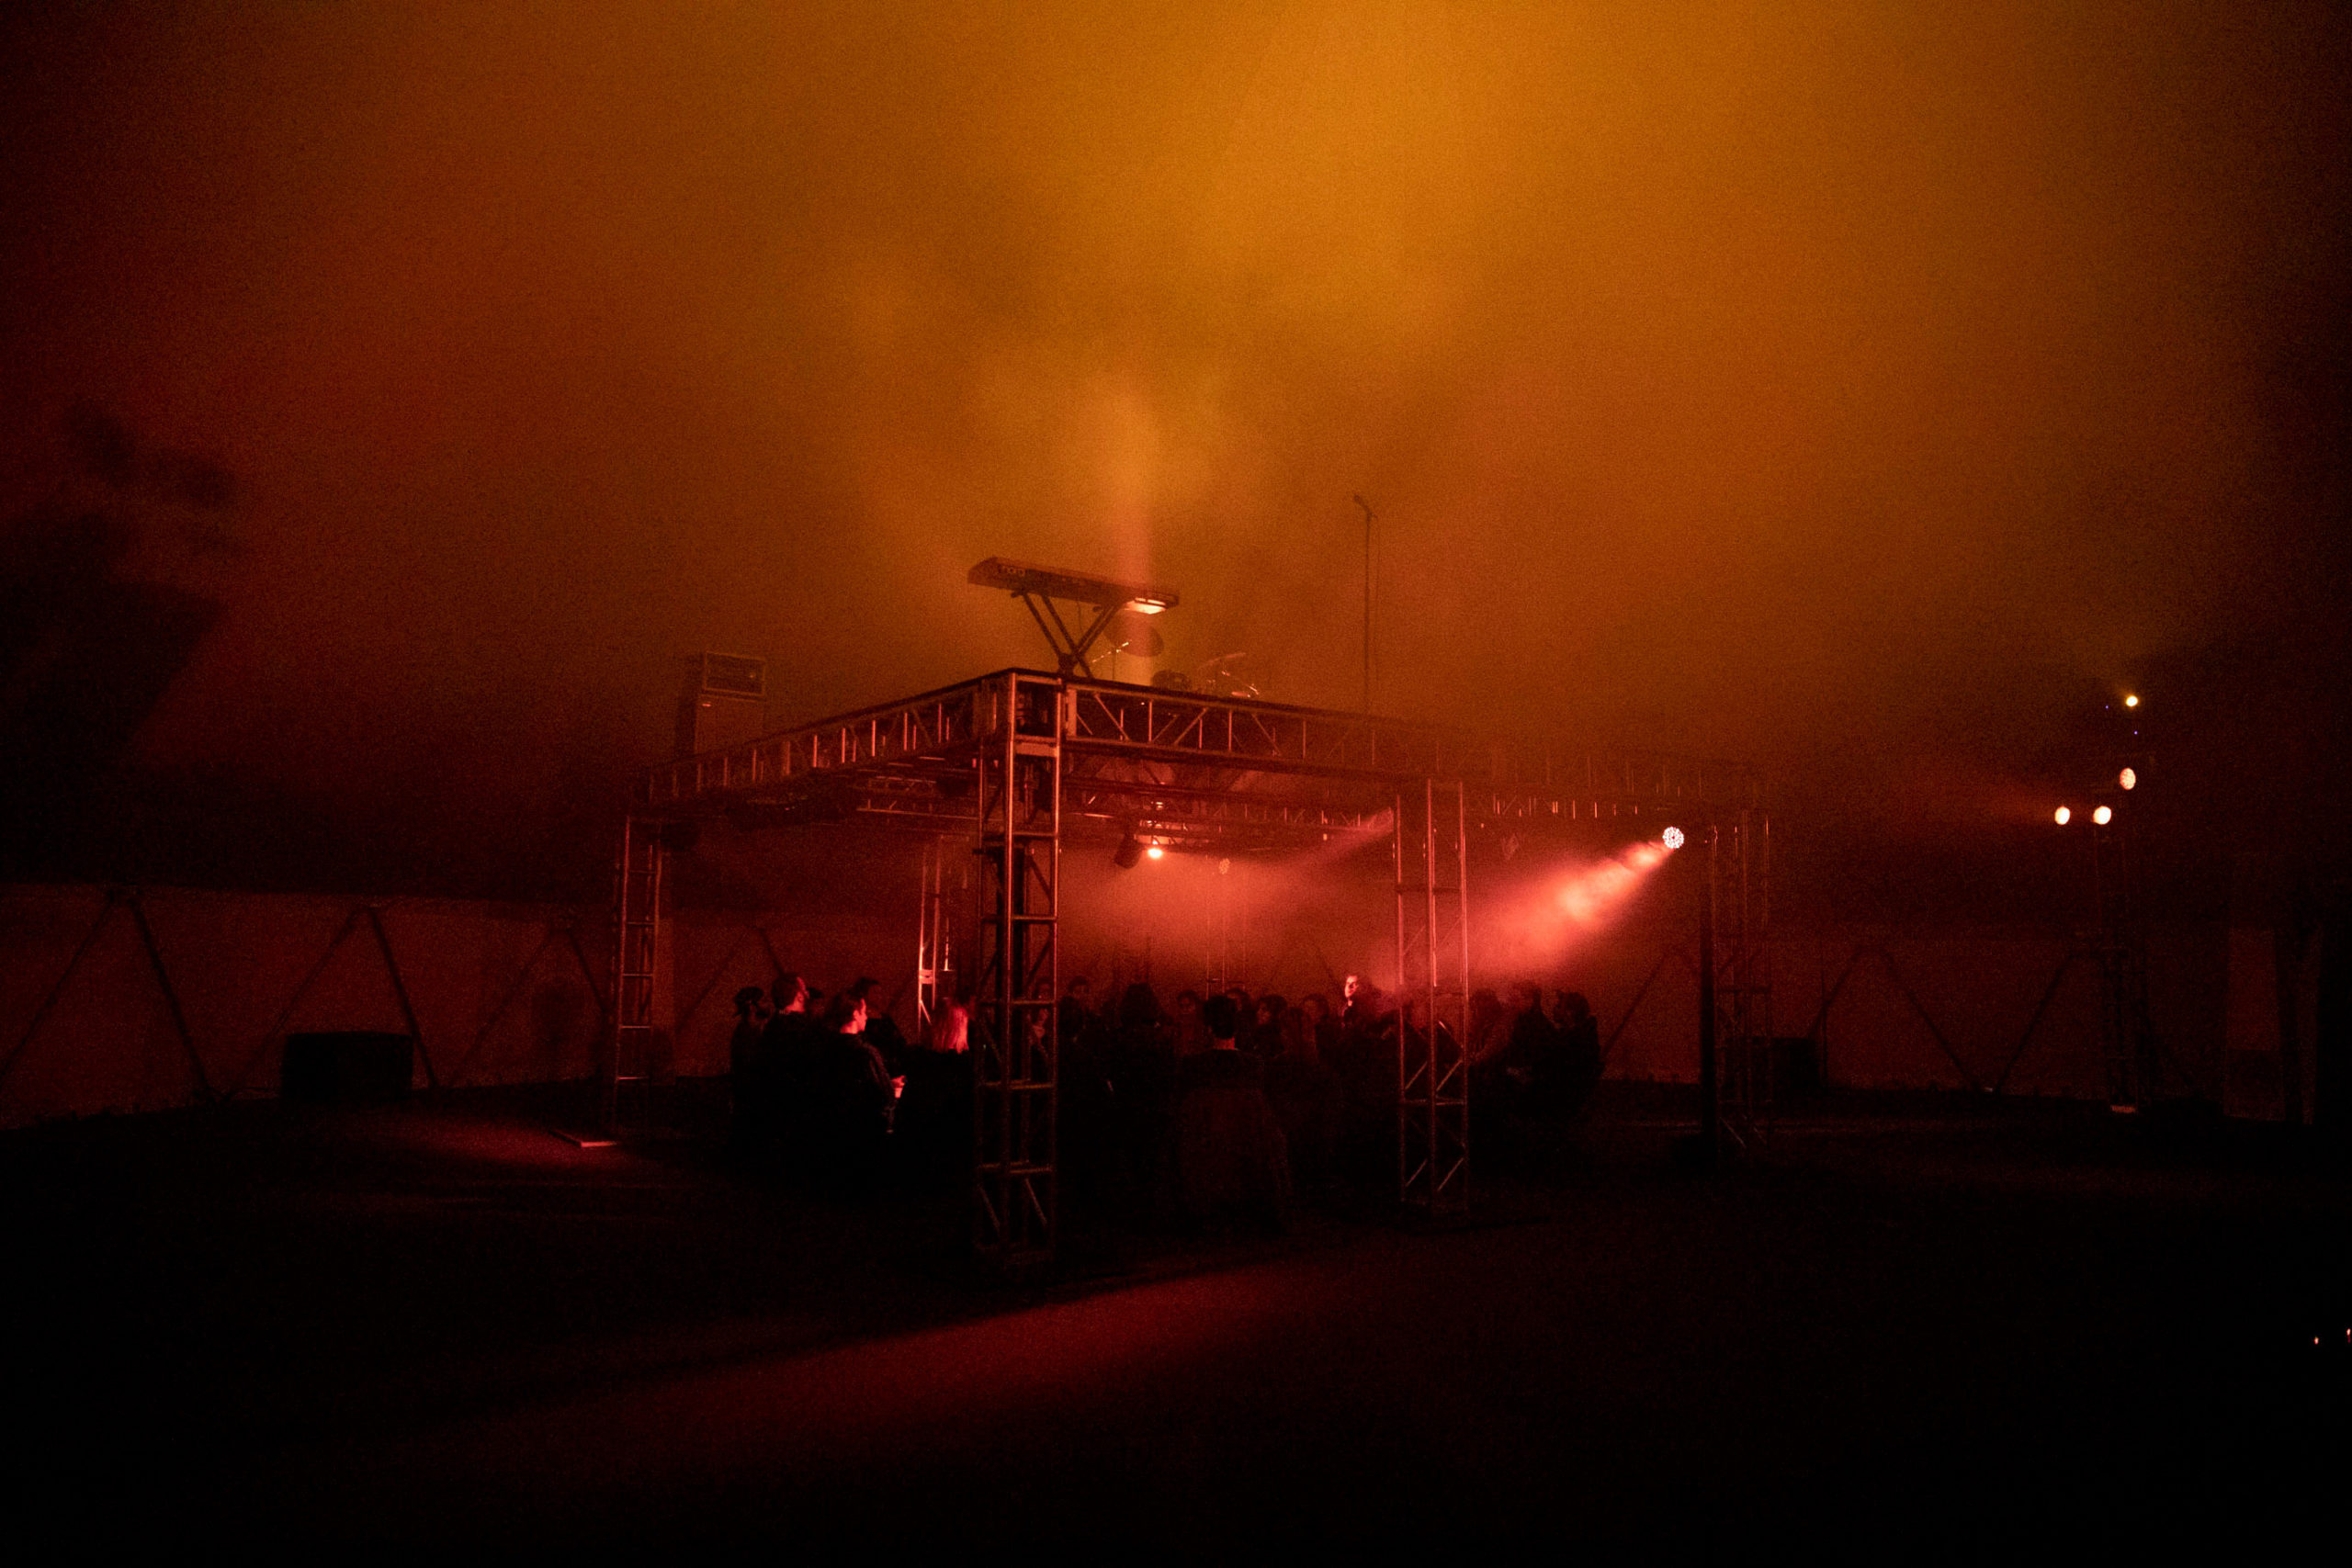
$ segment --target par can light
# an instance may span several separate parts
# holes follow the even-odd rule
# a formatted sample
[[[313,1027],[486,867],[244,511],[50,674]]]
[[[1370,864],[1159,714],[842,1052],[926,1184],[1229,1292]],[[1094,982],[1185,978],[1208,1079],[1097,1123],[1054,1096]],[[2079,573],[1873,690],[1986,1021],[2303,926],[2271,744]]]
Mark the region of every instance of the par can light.
[[[2056,824],[2060,826],[2067,825],[2070,821],[2073,815],[2069,807],[2061,804],[2054,811],[2053,818]]]
[[[2138,781],[2135,770],[2130,767],[2125,767],[2120,773],[2118,782],[2120,788],[2128,792],[2135,788]]]
[[[2109,824],[2112,819],[2113,815],[2111,807],[2103,805],[2094,809],[2093,818],[2095,824],[2102,826]]]
[[[1680,849],[1686,841],[1686,837],[1682,829],[1675,826],[1668,826],[1661,835],[1661,842],[1669,852]]]

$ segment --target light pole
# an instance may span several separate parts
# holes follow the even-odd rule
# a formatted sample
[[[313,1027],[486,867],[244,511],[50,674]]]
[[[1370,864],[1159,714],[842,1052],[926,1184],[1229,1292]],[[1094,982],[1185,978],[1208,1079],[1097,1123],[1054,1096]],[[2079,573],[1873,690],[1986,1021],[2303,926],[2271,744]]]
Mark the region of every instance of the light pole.
[[[1372,686],[1374,585],[1374,514],[1367,501],[1359,493],[1351,497],[1363,513],[1364,523],[1363,676],[1363,709],[1368,716],[1372,710]]]

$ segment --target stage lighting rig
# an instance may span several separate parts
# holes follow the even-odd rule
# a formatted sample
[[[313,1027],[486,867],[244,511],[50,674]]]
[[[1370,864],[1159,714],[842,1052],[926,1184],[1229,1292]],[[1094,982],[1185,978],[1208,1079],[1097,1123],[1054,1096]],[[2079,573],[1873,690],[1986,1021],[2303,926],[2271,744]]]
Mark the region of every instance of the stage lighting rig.
[[[1145,858],[1157,862],[1164,858],[1167,851],[1162,843],[1146,840],[1131,831],[1125,835],[1113,854],[1113,865],[1123,870],[1132,869]]]
[[[1116,581],[1083,571],[1046,568],[1001,558],[988,558],[970,570],[967,581],[974,585],[1003,590],[1023,602],[1055,652],[1058,674],[1094,677],[1088,660],[1089,652],[1124,610],[1151,615],[1177,606],[1179,596],[1172,588]],[[1057,600],[1082,607],[1088,614],[1065,620]],[[1071,621],[1082,628],[1073,633]]]

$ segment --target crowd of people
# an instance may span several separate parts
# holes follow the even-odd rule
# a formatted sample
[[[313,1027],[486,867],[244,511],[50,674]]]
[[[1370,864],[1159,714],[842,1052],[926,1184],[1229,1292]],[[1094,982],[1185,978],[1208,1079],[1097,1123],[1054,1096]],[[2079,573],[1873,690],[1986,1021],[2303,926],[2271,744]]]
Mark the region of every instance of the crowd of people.
[[[1142,981],[1098,1004],[1086,978],[1072,980],[1055,1010],[1059,1102],[1057,1162],[1066,1210],[1074,1216],[1283,1225],[1295,1201],[1333,1201],[1395,1190],[1400,1030],[1407,1056],[1421,1058],[1431,1038],[1426,999],[1397,1008],[1372,984],[1349,975],[1338,997],[1180,989],[1167,1005]],[[870,979],[822,998],[798,975],[782,976],[771,991],[740,991],[731,1059],[735,1150],[743,1162],[829,1187],[863,1190],[887,1179],[951,1180],[969,1167],[972,1130],[969,1049],[977,1025],[968,998],[942,1003],[923,1040],[908,1040],[871,1001]],[[1468,999],[1466,1043],[1442,1021],[1434,1032],[1442,1071],[1467,1073],[1478,1157],[1514,1161],[1562,1138],[1601,1072],[1598,1027],[1583,996],[1520,983],[1504,995],[1482,989]]]

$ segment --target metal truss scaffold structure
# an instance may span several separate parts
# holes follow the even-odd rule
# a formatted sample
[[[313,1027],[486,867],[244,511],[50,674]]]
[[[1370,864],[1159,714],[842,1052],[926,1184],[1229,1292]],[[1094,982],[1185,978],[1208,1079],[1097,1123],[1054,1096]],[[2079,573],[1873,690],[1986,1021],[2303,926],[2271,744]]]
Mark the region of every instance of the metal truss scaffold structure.
[[[860,823],[922,833],[928,840],[917,949],[917,1010],[938,1006],[951,921],[947,842],[974,841],[984,867],[972,1035],[976,1082],[975,1245],[983,1258],[1012,1267],[1050,1258],[1057,1237],[1057,941],[1060,846],[1072,836],[1140,840],[1175,852],[1276,852],[1346,840],[1394,843],[1400,999],[1427,1021],[1399,1030],[1399,1197],[1437,1209],[1466,1201],[1468,1107],[1464,1054],[1471,960],[1469,846],[1484,828],[1517,839],[1545,825],[1623,818],[1627,826],[1706,821],[1753,801],[1753,777],[1739,765],[1508,737],[1487,729],[1182,692],[1015,668],[659,766],[639,783],[616,874],[614,1043],[606,1054],[608,1081],[644,1055],[659,916],[662,821],[719,816],[744,827]]]
[[[1427,1212],[1457,1211],[1468,1204],[1470,948],[1466,807],[1462,784],[1424,779],[1419,788],[1398,791],[1393,807],[1399,998],[1405,1010],[1397,1031],[1398,1189],[1400,1202]]]
[[[1709,960],[1708,993],[1714,1031],[1725,1045],[1720,1063],[1720,1113],[1723,1130],[1740,1146],[1751,1145],[1769,1134],[1774,1098],[1774,1029],[1770,948],[1770,818],[1762,809],[1747,807],[1726,813],[1708,827],[1707,854]]]
[[[979,1258],[1015,1269],[1049,1260],[1055,1250],[1058,1216],[1057,1171],[1058,1090],[1057,896],[1061,836],[1061,747],[1057,682],[1015,675],[1002,688],[1004,723],[978,752],[979,846],[987,878],[978,999],[969,1049],[974,1082],[974,1247]]]

